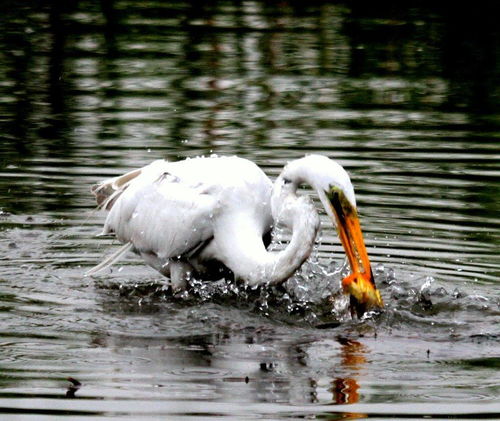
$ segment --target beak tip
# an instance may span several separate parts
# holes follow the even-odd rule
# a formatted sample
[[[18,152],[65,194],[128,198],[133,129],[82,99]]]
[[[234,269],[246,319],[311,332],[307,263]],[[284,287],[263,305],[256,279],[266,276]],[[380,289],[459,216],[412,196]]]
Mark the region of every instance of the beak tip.
[[[351,295],[350,298],[350,307],[351,315],[360,319],[363,315],[369,311],[377,310],[380,311],[383,309],[383,304],[380,305],[366,302],[362,302],[358,301],[355,297]]]
[[[351,313],[359,318],[365,313],[370,310],[381,309],[385,306],[379,291],[376,287],[374,281],[371,271],[370,271],[369,275],[360,272],[354,273],[346,277],[342,282],[344,292],[350,295],[350,305]]]

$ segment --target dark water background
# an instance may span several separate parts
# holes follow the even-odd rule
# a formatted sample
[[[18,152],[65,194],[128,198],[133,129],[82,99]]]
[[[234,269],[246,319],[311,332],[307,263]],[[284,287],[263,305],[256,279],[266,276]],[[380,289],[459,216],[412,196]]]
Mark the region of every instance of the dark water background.
[[[331,419],[483,418],[500,418],[499,202],[500,192],[499,10],[493,1],[448,6],[425,2],[358,2],[284,1],[188,2],[134,1],[22,2],[3,0],[0,12],[0,418],[9,420],[180,419],[289,419],[315,417]],[[266,290],[250,296],[228,284],[200,285],[188,296],[173,300],[164,293],[160,277],[132,256],[96,279],[83,278],[83,273],[117,248],[115,243],[95,237],[103,222],[88,191],[93,183],[162,157],[172,160],[208,154],[236,154],[254,160],[273,178],[287,161],[313,151],[338,160],[352,175],[368,248],[387,307],[386,313],[360,321],[349,320],[321,304],[325,294],[338,288],[343,253],[333,232],[325,229],[314,257],[288,285],[288,295]],[[69,376],[82,384],[69,388]]]

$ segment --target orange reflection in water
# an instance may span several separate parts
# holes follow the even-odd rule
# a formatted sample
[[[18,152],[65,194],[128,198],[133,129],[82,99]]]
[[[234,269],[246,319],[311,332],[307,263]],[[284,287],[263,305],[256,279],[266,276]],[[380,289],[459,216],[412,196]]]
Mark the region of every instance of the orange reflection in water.
[[[357,403],[359,400],[359,386],[356,380],[352,378],[338,378],[333,381],[333,399],[336,404],[348,404]]]
[[[342,339],[341,342],[342,345],[341,350],[342,361],[341,359],[342,367],[351,369],[354,372],[359,372],[366,362],[366,357],[365,355],[367,351],[365,346],[357,341]],[[333,380],[332,384],[333,402],[336,404],[351,404],[359,402],[359,385],[357,381],[354,377],[347,377],[345,378],[338,378]],[[350,414],[355,418],[362,414]]]

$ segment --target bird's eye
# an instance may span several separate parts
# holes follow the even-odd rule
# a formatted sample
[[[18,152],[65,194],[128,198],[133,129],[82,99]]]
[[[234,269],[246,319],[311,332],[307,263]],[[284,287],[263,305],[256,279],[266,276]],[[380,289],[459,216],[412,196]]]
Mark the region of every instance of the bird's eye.
[[[287,178],[283,178],[283,184],[290,184],[292,181],[291,180]]]

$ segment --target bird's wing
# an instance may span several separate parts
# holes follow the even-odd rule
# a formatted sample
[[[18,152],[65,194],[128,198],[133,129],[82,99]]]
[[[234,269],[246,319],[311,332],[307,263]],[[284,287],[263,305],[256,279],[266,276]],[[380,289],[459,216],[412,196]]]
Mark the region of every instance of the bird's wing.
[[[93,188],[93,192],[103,208],[110,210],[104,228],[104,234],[114,234],[122,243],[129,243],[135,249],[144,254],[154,254],[161,260],[179,257],[190,257],[210,242],[213,237],[229,237],[227,244],[245,243],[245,237],[236,232],[230,234],[229,225],[233,225],[237,217],[245,219],[258,238],[268,231],[272,222],[269,204],[272,186],[267,176],[253,163],[245,159],[234,157],[211,157],[191,159],[176,162],[156,161],[146,167],[106,181]],[[220,256],[220,251],[215,245],[207,256],[226,262],[225,255]]]
[[[217,201],[214,187],[205,183],[182,178],[174,174],[176,165],[161,161],[157,161],[149,166],[143,168],[134,178],[127,181],[126,187],[122,190],[118,190],[109,197],[120,196],[112,199],[112,206],[104,227],[104,234],[114,233],[124,244],[130,242],[137,251],[154,254],[163,259],[179,257],[192,252],[213,236],[212,219],[216,210]]]

